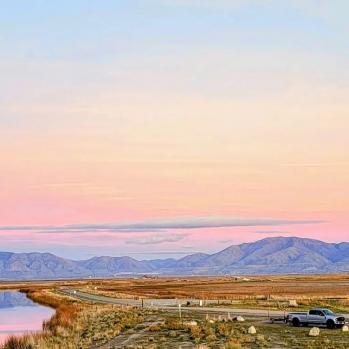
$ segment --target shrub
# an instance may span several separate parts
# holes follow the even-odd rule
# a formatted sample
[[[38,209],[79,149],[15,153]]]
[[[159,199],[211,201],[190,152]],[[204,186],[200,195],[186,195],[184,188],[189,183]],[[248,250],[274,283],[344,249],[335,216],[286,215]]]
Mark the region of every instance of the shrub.
[[[212,335],[207,336],[206,339],[208,342],[211,342],[216,340],[217,339],[215,335],[212,334]]]
[[[202,338],[203,335],[200,327],[198,326],[191,326],[190,329],[190,335],[192,339],[198,339]]]
[[[157,332],[161,331],[161,326],[157,325],[153,325],[149,327],[149,331],[152,332]]]
[[[167,319],[165,323],[165,327],[170,330],[179,330],[183,328],[183,326],[181,322],[176,319]]]
[[[224,348],[227,349],[241,349],[242,347],[239,341],[235,339],[233,339],[229,340],[226,344],[225,342]]]

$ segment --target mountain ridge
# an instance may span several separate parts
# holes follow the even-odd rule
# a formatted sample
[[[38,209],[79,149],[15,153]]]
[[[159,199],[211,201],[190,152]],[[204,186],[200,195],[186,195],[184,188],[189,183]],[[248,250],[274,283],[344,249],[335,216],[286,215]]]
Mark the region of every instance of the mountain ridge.
[[[137,260],[129,256],[115,257],[105,256],[95,257],[85,260],[75,260],[62,258],[50,253],[40,253],[36,252],[26,253],[0,252],[0,279],[40,279],[102,277],[112,277],[129,274],[190,275],[213,275],[294,274],[319,273],[337,273],[349,271],[349,242],[335,243],[327,243],[319,240],[294,237],[269,237],[254,242],[237,245],[232,245],[218,252],[212,254],[202,253],[197,253],[177,259],[172,258],[148,260]]]

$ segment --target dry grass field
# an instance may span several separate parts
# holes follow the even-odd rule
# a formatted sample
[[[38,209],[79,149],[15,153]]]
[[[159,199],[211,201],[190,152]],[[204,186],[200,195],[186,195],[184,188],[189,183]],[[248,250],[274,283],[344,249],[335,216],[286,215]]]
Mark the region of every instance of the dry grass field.
[[[97,289],[112,294],[127,297],[166,298],[195,298],[210,299],[233,300],[253,298],[264,296],[299,298],[319,297],[346,298],[349,294],[349,274],[341,274],[339,275],[293,275],[260,277],[256,276],[246,277],[151,277],[105,279],[77,280],[18,282],[12,282],[0,281],[0,290],[25,288],[36,289],[52,289],[60,287],[69,287]]]
[[[349,334],[338,330],[321,329],[320,336],[316,338],[308,337],[308,328],[295,328],[281,324],[271,324],[263,317],[245,316],[245,322],[235,322],[225,316],[209,315],[191,310],[183,312],[181,320],[175,310],[143,309],[123,306],[96,304],[81,301],[57,294],[56,290],[60,288],[73,288],[99,294],[125,298],[194,298],[220,300],[220,307],[264,308],[287,309],[284,305],[291,299],[297,301],[298,305],[295,309],[306,309],[313,306],[325,306],[337,311],[349,312],[349,275],[316,275],[314,276],[294,276],[248,277],[243,278],[225,277],[156,278],[152,277],[94,280],[78,280],[27,282],[0,282],[0,290],[11,289],[20,289],[36,302],[56,308],[56,314],[43,326],[44,332],[38,335],[28,336],[19,339],[14,337],[9,340],[3,349],[78,349],[145,348],[150,349],[173,348],[194,348],[198,349],[213,348],[231,349],[278,348],[318,348],[327,349],[334,348],[345,349],[349,348]],[[254,335],[248,333],[248,328],[253,325],[258,332]]]
[[[278,276],[258,277],[257,276],[240,278],[234,277],[203,277],[177,278],[173,277],[169,278],[148,278],[105,280],[97,280],[86,283],[86,286],[97,286],[100,291],[110,292],[110,294],[119,294],[139,297],[156,298],[193,298],[230,300],[233,299],[253,299],[260,296],[289,297],[293,298],[310,297],[347,297],[349,294],[349,274],[344,275],[301,275]]]

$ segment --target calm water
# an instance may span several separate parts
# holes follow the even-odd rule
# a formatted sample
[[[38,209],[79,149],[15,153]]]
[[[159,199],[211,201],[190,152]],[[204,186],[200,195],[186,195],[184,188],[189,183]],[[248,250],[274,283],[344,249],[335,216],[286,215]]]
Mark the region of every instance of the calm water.
[[[0,291],[0,344],[10,335],[20,335],[27,332],[40,331],[42,328],[43,321],[49,319],[54,314],[54,310],[37,304],[28,299],[24,294],[14,291]]]

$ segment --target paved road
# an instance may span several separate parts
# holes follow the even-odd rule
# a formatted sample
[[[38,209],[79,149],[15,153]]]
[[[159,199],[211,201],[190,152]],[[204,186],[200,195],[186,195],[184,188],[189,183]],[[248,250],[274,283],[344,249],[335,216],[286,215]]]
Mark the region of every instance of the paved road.
[[[143,299],[143,301],[139,299],[114,298],[112,297],[97,295],[86,292],[81,291],[77,289],[67,288],[61,288],[60,291],[61,292],[80,299],[90,301],[94,301],[99,303],[116,304],[130,305],[137,306],[152,307],[173,306],[178,306],[179,300],[183,305],[189,302],[191,306],[195,305],[199,306],[200,302],[204,302],[203,305],[211,304],[211,305],[220,303],[216,300],[208,300],[202,301],[195,299]]]
[[[269,316],[274,318],[279,317],[284,317],[284,311],[272,311],[257,309],[244,309],[224,307],[186,306],[187,300],[163,299],[147,299],[143,301],[143,307],[155,307],[164,310],[177,310],[178,302],[181,302],[181,307],[182,311],[190,311],[220,314],[229,314],[233,316],[238,315],[260,317],[267,318]],[[59,292],[81,300],[104,304],[112,304],[136,306],[141,307],[142,305],[142,300],[128,299],[121,299],[93,294],[73,289],[60,289]],[[200,300],[188,300],[193,304],[199,304]]]
[[[172,311],[177,310],[178,305],[180,302],[182,311],[191,311],[209,313],[230,315],[235,316],[239,315],[266,318],[283,318],[286,312],[271,310],[255,309],[233,308],[229,307],[199,306],[200,300],[186,299],[176,300],[178,299],[143,299],[145,300],[125,299],[116,298],[98,295],[85,292],[76,289],[60,289],[59,292],[81,300],[104,304],[110,304],[127,305],[141,307],[155,307],[159,309]],[[218,302],[213,300],[211,301],[205,301],[206,304],[213,304]],[[343,314],[348,322],[349,319],[349,314]],[[192,306],[186,306],[188,300]]]

